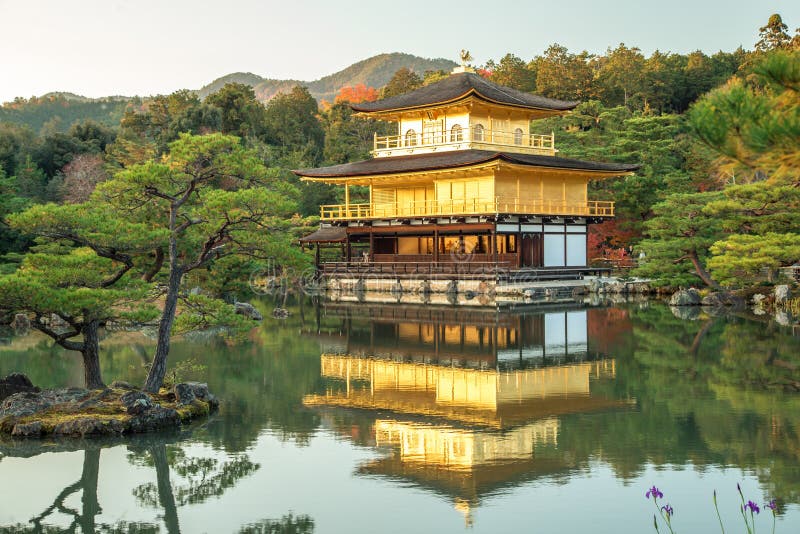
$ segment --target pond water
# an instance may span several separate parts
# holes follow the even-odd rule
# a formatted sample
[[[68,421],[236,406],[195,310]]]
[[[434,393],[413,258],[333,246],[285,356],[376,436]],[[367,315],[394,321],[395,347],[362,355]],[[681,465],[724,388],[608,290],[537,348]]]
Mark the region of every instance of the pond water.
[[[112,440],[0,441],[0,532],[291,532],[295,533],[460,532],[591,532],[638,533],[652,531],[654,507],[644,492],[656,484],[674,509],[673,524],[679,533],[720,531],[711,496],[715,490],[727,532],[743,532],[737,488],[760,505],[775,497],[779,505],[776,532],[800,532],[800,338],[767,319],[741,316],[677,318],[665,305],[646,303],[586,308],[541,308],[504,312],[458,308],[322,304],[296,303],[288,320],[267,319],[240,345],[200,334],[174,342],[171,360],[185,378],[206,381],[222,400],[219,414],[182,431]],[[0,375],[22,370],[42,387],[81,385],[79,358],[55,348],[42,336],[12,336],[7,331],[0,347]],[[142,383],[154,342],[143,332],[108,332],[102,343],[104,377]],[[771,531],[772,515],[765,509],[756,518],[757,531]]]

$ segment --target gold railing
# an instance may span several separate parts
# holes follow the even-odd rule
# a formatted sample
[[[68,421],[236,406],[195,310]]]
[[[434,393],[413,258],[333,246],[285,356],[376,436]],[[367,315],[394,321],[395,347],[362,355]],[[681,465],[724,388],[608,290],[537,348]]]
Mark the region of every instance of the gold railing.
[[[555,155],[554,134],[532,134],[521,131],[509,132],[469,126],[454,130],[406,133],[401,135],[379,136],[375,133],[374,140],[374,152],[380,152],[401,149],[409,149],[466,144],[481,144],[530,149],[534,152]]]
[[[372,219],[458,215],[518,214],[614,217],[614,201],[592,201],[578,202],[555,200],[528,200],[496,198],[492,200],[471,199],[409,202],[401,203],[345,204],[321,206],[321,220],[326,221],[361,219]]]

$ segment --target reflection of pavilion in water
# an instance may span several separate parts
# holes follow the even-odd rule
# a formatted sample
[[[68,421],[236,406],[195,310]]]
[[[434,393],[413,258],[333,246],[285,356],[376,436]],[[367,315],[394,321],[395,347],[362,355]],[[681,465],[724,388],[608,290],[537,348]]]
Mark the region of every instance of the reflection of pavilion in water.
[[[344,309],[340,354],[322,353],[321,375],[329,380],[325,394],[306,396],[305,405],[366,410],[373,421],[375,444],[392,450],[388,456],[363,464],[358,472],[409,481],[448,495],[471,522],[470,511],[483,495],[528,479],[564,472],[572,468],[570,456],[557,451],[561,415],[617,408],[627,403],[591,395],[591,382],[615,377],[615,361],[589,352],[587,321],[592,319],[587,310],[555,310],[531,314],[503,315],[470,311],[449,313],[439,310],[399,308],[390,319],[373,309],[362,312],[374,318],[365,320]]]
[[[601,320],[601,316],[588,309],[554,310],[535,313],[516,314],[453,308],[386,306],[329,306],[325,309],[341,320],[339,335],[326,339],[328,351],[362,357],[389,359],[403,361],[426,362],[477,368],[497,367],[504,368],[596,359],[599,355],[590,353],[588,335],[589,323]]]

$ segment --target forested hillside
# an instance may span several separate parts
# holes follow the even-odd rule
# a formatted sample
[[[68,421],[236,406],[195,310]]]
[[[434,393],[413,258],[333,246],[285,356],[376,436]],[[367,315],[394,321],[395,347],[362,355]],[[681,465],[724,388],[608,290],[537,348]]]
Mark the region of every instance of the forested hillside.
[[[92,99],[69,93],[49,93],[40,97],[32,97],[28,99],[18,97],[14,101],[0,105],[0,122],[13,123],[30,127],[34,132],[38,132],[45,128],[51,131],[65,131],[76,121],[90,120],[110,126],[118,124],[128,103],[135,99],[123,97],[111,97]]]
[[[632,247],[648,257],[639,272],[668,285],[734,286],[774,279],[778,268],[800,261],[800,215],[798,144],[800,137],[800,31],[793,36],[777,14],[763,26],[753,50],[681,54],[658,52],[645,56],[639,49],[621,44],[601,55],[571,52],[557,43],[529,61],[510,54],[477,68],[479,73],[500,84],[560,99],[583,101],[570,115],[533,124],[534,132],[554,132],[559,156],[642,164],[636,176],[593,183],[591,197],[616,201],[617,219],[592,229],[589,258],[613,257]],[[89,203],[95,186],[129,167],[162,158],[181,135],[217,132],[235,136],[267,166],[271,180],[286,185],[286,194],[296,202],[298,215],[281,230],[297,237],[317,224],[318,204],[337,202],[341,191],[319,184],[300,183],[289,170],[368,158],[374,133],[388,132],[391,125],[355,116],[348,104],[402,93],[445,77],[454,63],[430,61],[408,68],[413,55],[389,54],[360,62],[341,72],[302,86],[285,81],[280,95],[268,94],[277,86],[252,74],[234,74],[216,81],[201,92],[181,91],[144,100],[87,102],[61,95],[39,102],[18,101],[2,111],[0,126],[0,218],[38,203]],[[33,244],[23,228],[0,227],[0,252],[4,270],[13,271],[20,256]],[[66,111],[105,104],[104,115],[72,124]],[[12,124],[7,115],[35,108],[38,128]],[[208,283],[235,283],[237,270],[227,265],[225,275],[211,276]],[[353,202],[367,193],[354,189]]]

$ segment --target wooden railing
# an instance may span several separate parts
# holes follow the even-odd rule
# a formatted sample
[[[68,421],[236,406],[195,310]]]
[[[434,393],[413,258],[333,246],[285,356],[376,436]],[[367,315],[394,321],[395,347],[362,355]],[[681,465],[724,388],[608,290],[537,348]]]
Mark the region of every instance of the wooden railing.
[[[481,144],[517,148],[525,148],[534,153],[555,155],[554,134],[533,134],[520,131],[512,132],[493,130],[486,128],[478,128],[474,125],[454,130],[427,132],[406,133],[401,135],[379,136],[375,133],[374,140],[374,151],[378,156],[381,152],[404,149],[428,148],[442,146],[468,144]]]
[[[614,217],[614,201],[587,201],[579,202],[555,200],[528,200],[495,198],[494,200],[472,199],[383,203],[377,203],[326,205],[321,206],[321,220],[329,221],[413,217],[460,215],[515,214]]]
[[[443,274],[452,275],[464,274],[479,275],[490,277],[508,272],[515,264],[511,261],[501,261],[496,262],[488,261],[472,261],[464,262],[442,261],[437,262],[431,261],[390,261],[350,262],[330,262],[321,265],[324,274],[355,275],[420,275],[424,274],[431,275]]]

